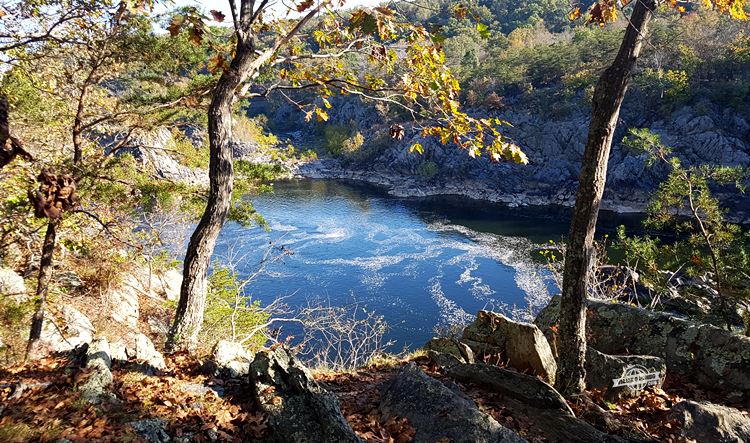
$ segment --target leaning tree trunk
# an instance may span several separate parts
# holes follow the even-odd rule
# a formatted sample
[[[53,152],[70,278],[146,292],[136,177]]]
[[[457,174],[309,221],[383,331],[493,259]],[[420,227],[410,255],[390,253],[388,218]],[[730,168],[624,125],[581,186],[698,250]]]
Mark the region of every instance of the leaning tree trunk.
[[[48,289],[52,274],[54,249],[56,245],[57,228],[59,221],[50,219],[48,223],[46,232],[42,248],[42,253],[37,283],[36,296],[36,309],[33,316],[27,349],[27,358],[34,353],[35,347],[41,338],[44,320],[46,299],[48,294]]]
[[[233,167],[231,146],[232,124],[231,111],[237,89],[247,77],[253,58],[253,50],[247,45],[238,44],[235,56],[228,70],[223,73],[215,88],[208,112],[208,129],[210,153],[209,175],[210,187],[207,205],[204,213],[190,240],[184,261],[183,276],[180,297],[174,321],[167,340],[167,351],[172,352],[182,349],[193,350],[197,344],[198,336],[202,325],[207,291],[207,273],[217,238],[229,212],[233,185]]]
[[[656,3],[654,0],[638,0],[635,5],[619,51],[612,65],[604,71],[596,86],[592,106],[592,115],[583,159],[575,205],[566,252],[561,302],[558,349],[560,360],[556,380],[558,389],[567,396],[580,394],[584,390],[586,338],[585,332],[587,284],[591,277],[594,251],[593,241],[598,214],[605,183],[609,156],[620,110],[627,88],[630,77],[640,53]]]

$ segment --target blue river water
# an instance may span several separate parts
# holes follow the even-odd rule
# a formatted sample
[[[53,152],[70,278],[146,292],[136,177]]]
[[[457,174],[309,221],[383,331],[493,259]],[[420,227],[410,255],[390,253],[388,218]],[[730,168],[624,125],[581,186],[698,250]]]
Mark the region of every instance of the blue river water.
[[[405,199],[393,197],[369,186],[326,180],[298,180],[275,183],[273,193],[254,198],[253,203],[269,224],[270,232],[258,227],[247,228],[231,223],[224,228],[217,244],[216,255],[220,260],[230,253],[242,257],[238,269],[242,277],[255,273],[271,242],[294,252],[280,261],[272,263],[247,287],[251,296],[265,305],[282,296],[291,307],[304,305],[311,300],[322,300],[333,305],[358,305],[383,316],[389,325],[387,336],[395,350],[420,346],[433,335],[436,328],[459,327],[471,321],[479,309],[491,309],[528,322],[556,289],[537,248],[550,240],[560,240],[568,229],[568,214],[554,209],[521,210],[462,198]],[[621,219],[604,217],[605,230],[621,223]]]

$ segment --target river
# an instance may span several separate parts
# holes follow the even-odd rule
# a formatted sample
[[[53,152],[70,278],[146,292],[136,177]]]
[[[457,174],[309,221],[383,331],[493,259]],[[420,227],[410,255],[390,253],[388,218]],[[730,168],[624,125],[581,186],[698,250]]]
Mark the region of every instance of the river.
[[[240,258],[237,268],[242,278],[254,274],[271,243],[294,253],[269,265],[248,287],[250,296],[266,305],[281,296],[291,306],[303,305],[313,300],[339,305],[355,305],[382,315],[390,326],[386,337],[393,341],[392,350],[417,347],[433,336],[436,328],[444,330],[470,322],[479,309],[492,309],[522,320],[530,320],[556,289],[537,248],[550,240],[561,240],[568,228],[568,212],[550,208],[519,209],[461,198],[402,199],[390,196],[371,186],[325,180],[296,180],[275,183],[273,193],[254,198],[253,203],[269,224],[270,232],[258,227],[246,228],[232,222],[224,227],[215,252],[220,261],[230,255]],[[633,224],[635,218],[606,214],[602,218],[602,229],[612,231],[617,224]]]

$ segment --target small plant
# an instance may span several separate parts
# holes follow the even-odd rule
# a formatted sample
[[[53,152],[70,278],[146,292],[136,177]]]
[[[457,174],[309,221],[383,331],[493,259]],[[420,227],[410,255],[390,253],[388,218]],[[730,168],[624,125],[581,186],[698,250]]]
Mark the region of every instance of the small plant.
[[[201,331],[201,343],[211,346],[218,341],[224,339],[235,341],[251,332],[264,323],[269,319],[269,314],[263,311],[260,302],[245,293],[246,283],[240,280],[236,271],[228,267],[222,266],[216,262],[212,273],[209,278],[209,288],[204,315],[204,326]],[[261,333],[246,342],[246,346],[257,349],[265,343],[265,338]]]
[[[195,147],[182,131],[175,129],[172,132],[172,137],[169,141],[166,147],[166,151],[170,154],[174,155],[179,162],[184,165],[193,168],[200,168],[204,169],[208,168],[209,162],[209,150],[207,145],[207,141],[201,146]]]
[[[280,142],[274,134],[263,132],[267,122],[267,118],[256,118],[252,119],[240,114],[233,119],[233,135],[236,140],[243,141],[253,141],[258,143],[261,149],[269,149],[275,147]]]
[[[428,160],[419,165],[417,172],[418,176],[427,180],[430,180],[437,176],[439,169],[438,165],[434,161]]]
[[[319,301],[315,301],[302,308],[297,316],[304,330],[303,341],[297,345],[303,358],[307,359],[314,368],[338,371],[352,370],[367,364],[385,353],[386,348],[392,344],[384,339],[389,326],[383,317],[358,302],[345,306],[336,306]]]

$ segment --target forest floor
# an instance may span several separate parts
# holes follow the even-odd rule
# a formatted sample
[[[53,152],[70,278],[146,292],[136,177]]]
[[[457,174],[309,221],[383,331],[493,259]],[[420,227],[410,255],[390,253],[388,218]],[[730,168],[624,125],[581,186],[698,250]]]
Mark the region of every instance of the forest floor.
[[[176,441],[246,441],[262,437],[268,433],[267,417],[256,408],[249,384],[237,379],[224,379],[207,376],[198,370],[201,362],[185,354],[167,355],[167,368],[163,371],[144,371],[143,366],[135,363],[114,363],[112,370],[114,381],[110,388],[117,400],[91,404],[83,400],[76,388],[88,375],[80,361],[70,354],[58,354],[33,363],[0,370],[0,442],[54,441],[63,438],[72,442],[111,441],[135,442],[143,440],[134,427],[161,429]],[[406,420],[383,421],[378,408],[382,386],[408,362],[400,360],[370,366],[351,372],[318,372],[315,379],[338,397],[344,415],[358,435],[366,442],[408,442],[415,433]],[[640,396],[614,404],[606,402],[598,392],[589,393],[592,399],[619,420],[642,431],[658,441],[679,442],[677,427],[667,417],[668,409],[683,398],[702,400],[712,397],[684,380],[669,379],[663,389],[647,389]],[[551,441],[546,434],[528,417],[506,405],[502,397],[472,385],[453,381],[487,414],[533,443]],[[442,380],[448,378],[424,356],[413,359],[430,376]],[[579,406],[572,404],[577,413],[582,410]]]

